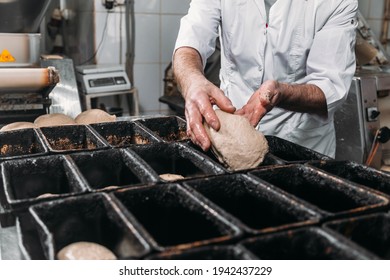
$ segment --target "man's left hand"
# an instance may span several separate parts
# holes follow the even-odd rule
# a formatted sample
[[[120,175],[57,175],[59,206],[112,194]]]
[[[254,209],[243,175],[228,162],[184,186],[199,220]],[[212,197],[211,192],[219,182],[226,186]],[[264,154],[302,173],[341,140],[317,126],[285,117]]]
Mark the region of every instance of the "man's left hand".
[[[247,103],[240,109],[235,112],[235,114],[242,115],[246,117],[249,121],[252,126],[256,126],[267,112],[268,112],[275,106],[279,103],[281,96],[279,84],[277,81],[269,80],[263,83],[258,90],[256,90]]]

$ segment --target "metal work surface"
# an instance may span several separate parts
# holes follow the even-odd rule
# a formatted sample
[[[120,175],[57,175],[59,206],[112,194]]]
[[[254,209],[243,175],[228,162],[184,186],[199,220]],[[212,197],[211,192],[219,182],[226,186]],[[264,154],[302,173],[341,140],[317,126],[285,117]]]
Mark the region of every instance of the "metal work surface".
[[[60,78],[59,82],[52,90],[49,96],[53,104],[50,107],[50,113],[62,113],[74,118],[81,113],[81,105],[74,70],[73,61],[70,59],[63,58],[61,59],[45,59],[41,61],[41,65],[45,67],[54,66],[58,71]]]

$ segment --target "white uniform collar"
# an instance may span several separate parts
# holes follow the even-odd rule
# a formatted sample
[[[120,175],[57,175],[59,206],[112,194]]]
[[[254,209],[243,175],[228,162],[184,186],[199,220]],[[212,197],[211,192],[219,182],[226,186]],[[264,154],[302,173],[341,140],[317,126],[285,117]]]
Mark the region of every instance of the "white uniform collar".
[[[268,19],[268,15],[270,8],[278,1],[276,0],[253,0],[258,8],[260,12],[260,14],[264,19]]]

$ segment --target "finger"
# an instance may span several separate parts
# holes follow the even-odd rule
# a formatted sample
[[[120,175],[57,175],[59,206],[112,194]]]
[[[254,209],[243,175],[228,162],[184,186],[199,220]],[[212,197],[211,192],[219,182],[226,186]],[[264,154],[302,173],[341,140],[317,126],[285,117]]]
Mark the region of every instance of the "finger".
[[[201,147],[205,151],[209,149],[211,144],[211,143],[202,123],[203,120],[202,115],[199,110],[198,110],[193,106],[189,106],[186,108],[187,128],[187,133],[195,144]]]
[[[240,109],[235,112],[235,114],[240,115],[246,118],[252,126],[256,123],[257,123],[257,120],[258,112],[256,112],[256,108],[253,104],[249,104],[249,103],[245,105]]]
[[[220,128],[220,123],[218,118],[208,98],[207,97],[203,97],[201,96],[197,101],[197,106],[200,113],[204,118],[205,122],[215,130],[218,131]]]
[[[242,108],[234,112],[234,114],[239,115],[245,115],[245,112]]]
[[[254,109],[251,117],[250,120],[251,125],[255,127],[255,125],[256,127],[262,118],[263,118],[267,111],[266,108],[259,106],[255,110]]]
[[[259,122],[257,116],[254,114],[252,114],[250,118],[250,123],[253,127],[257,126],[258,122]]]
[[[211,144],[211,142],[207,134],[203,125],[196,124],[193,130],[194,136],[196,140],[196,142],[202,149],[202,150],[206,151],[210,148]]]
[[[229,113],[234,113],[236,109],[233,105],[230,99],[226,97],[222,91],[223,90],[221,90],[217,88],[211,92],[210,96],[213,100],[214,103],[222,110]]]
[[[197,142],[196,144],[196,137],[195,139],[194,135],[192,131],[191,124],[192,123],[191,118],[191,114],[189,114],[187,109],[186,107],[185,112],[187,126],[186,131],[187,135],[191,140],[193,143],[199,146]]]

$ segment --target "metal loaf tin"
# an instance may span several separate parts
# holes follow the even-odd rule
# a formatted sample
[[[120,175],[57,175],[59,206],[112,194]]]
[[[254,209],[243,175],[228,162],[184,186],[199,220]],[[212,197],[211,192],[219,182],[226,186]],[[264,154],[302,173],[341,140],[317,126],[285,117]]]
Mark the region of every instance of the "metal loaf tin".
[[[286,162],[299,162],[325,160],[323,161],[333,160],[329,157],[307,148],[294,143],[275,136],[269,136],[265,135],[268,142],[269,148],[269,152],[273,155],[282,160]]]
[[[98,134],[106,140],[111,147],[118,147],[120,148],[138,144],[140,145],[144,144],[148,144],[160,141],[160,140],[140,126],[137,123],[129,121],[120,121],[116,122],[112,122],[93,124],[90,125]]]
[[[381,210],[387,207],[389,203],[387,198],[366,188],[362,188],[357,185],[334,176],[316,168],[304,165],[296,164],[292,165],[271,167],[256,171],[250,172],[250,174],[267,182],[280,189],[297,197],[298,198],[311,204],[317,208],[319,212],[323,214],[325,218],[334,218],[349,215],[353,215]]]
[[[171,251],[154,254],[146,259],[165,260],[249,260],[258,259],[252,253],[241,246],[229,245],[222,246],[206,246],[187,250],[181,251]]]
[[[304,147],[283,139],[275,136],[269,136],[265,135],[268,142],[269,147],[269,151],[266,155],[263,161],[257,168],[261,168],[270,166],[275,165],[283,165],[297,163],[304,163],[321,160],[325,161],[332,160],[331,158]],[[196,150],[204,154],[216,162],[220,162],[217,158],[210,149],[210,150],[206,152],[202,151],[199,147],[192,143],[188,142],[186,143]]]
[[[71,197],[58,201],[52,201],[36,205],[29,208],[31,214],[38,231],[45,258],[50,260],[55,259],[58,252],[64,247],[72,243],[82,241],[92,242],[100,244],[112,251],[118,259],[141,258],[151,250],[149,245],[125,218],[107,194],[101,193],[96,193],[75,197]]]
[[[136,121],[152,133],[164,141],[169,142],[188,140],[189,138],[186,133],[186,121],[180,117],[174,116],[166,116],[164,117],[155,117],[140,119]]]
[[[376,170],[376,169],[351,161],[333,161],[329,162],[316,162],[311,163],[309,164],[334,175],[353,182],[373,189],[381,192],[389,196],[390,196],[390,174]]]
[[[162,185],[149,186],[125,189],[119,190],[111,193],[114,197],[121,211],[129,218],[134,227],[138,229],[141,233],[157,251],[176,250],[181,250],[213,244],[222,244],[229,241],[232,241],[242,235],[242,231],[238,227],[231,223],[220,213],[206,204],[201,197],[195,196],[183,188],[176,184],[166,184]]]
[[[165,143],[161,142],[150,145],[144,145],[131,147],[132,150],[140,156],[158,175],[167,174],[167,173],[180,175],[186,178],[201,177],[211,175],[223,174],[227,172],[223,167],[197,151],[182,143]]]
[[[255,168],[260,168],[272,165],[283,165],[287,164],[287,162],[277,157],[270,153],[267,153],[264,158],[263,162],[257,167]],[[192,149],[204,155],[212,160],[216,163],[221,164],[217,158],[214,154],[211,149],[205,152],[200,147],[196,145],[191,142],[186,142],[186,145],[190,146],[191,148]],[[230,173],[234,173],[234,171],[227,171]],[[240,172],[244,172],[246,170],[240,170]]]
[[[330,260],[353,259],[376,259],[375,256],[370,254],[347,240],[332,234],[332,232],[316,227],[309,227],[291,230],[251,238],[244,240],[239,244],[250,251],[260,259],[279,260]]]
[[[15,215],[7,204],[4,191],[4,187],[3,180],[0,170],[0,228],[5,228],[15,226]],[[0,243],[0,250],[2,246]],[[7,205],[7,207],[3,207],[6,206]]]
[[[73,162],[85,179],[90,190],[105,190],[120,187],[140,184],[158,182],[158,175],[147,165],[132,151],[124,149],[108,149],[110,150],[105,150],[77,153],[67,155]]]
[[[36,225],[33,218],[29,212],[23,212],[18,215],[16,222],[16,228],[18,248],[20,252],[22,259],[33,260],[41,260],[45,259],[45,257],[42,246],[41,246],[39,234]]]
[[[329,222],[324,224],[325,228],[335,231],[367,250],[379,258],[390,260],[390,213],[377,213],[363,216]]]
[[[1,174],[2,174],[5,202],[4,207],[14,210],[25,210],[30,205],[41,202],[45,200],[49,200],[62,198],[71,195],[79,194],[87,191],[74,166],[62,155],[48,156],[9,161],[1,163]]]
[[[65,125],[63,126],[43,127],[38,130],[41,134],[43,139],[46,143],[51,153],[61,153],[72,152],[89,151],[107,148],[109,147],[107,143],[102,139],[91,129],[87,126],[83,125]]]
[[[48,153],[48,149],[35,129],[22,129],[12,131],[0,132],[0,162],[3,161],[21,158],[44,155]]]
[[[196,180],[186,181],[183,185],[199,193],[217,205],[213,208],[219,208],[234,217],[233,222],[238,225],[246,232],[250,234],[262,234],[300,226],[312,225],[319,222],[321,215],[303,203],[268,186],[269,185],[248,176],[240,174],[235,174]]]

